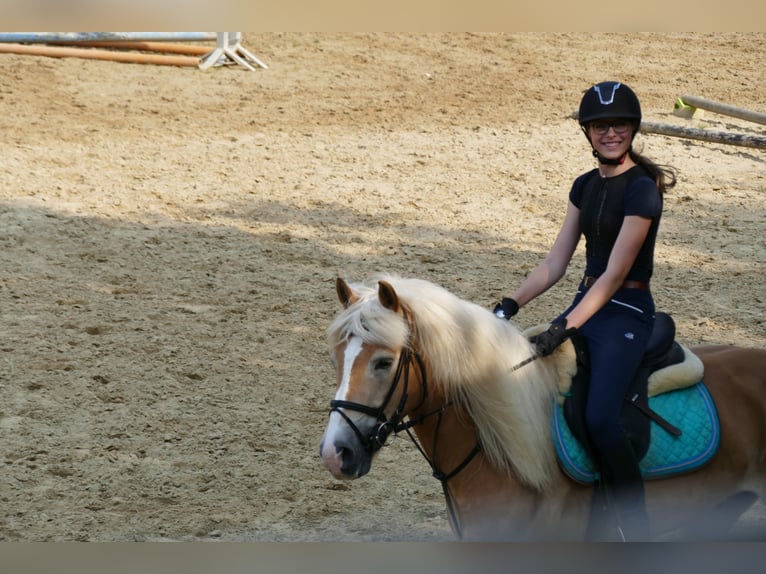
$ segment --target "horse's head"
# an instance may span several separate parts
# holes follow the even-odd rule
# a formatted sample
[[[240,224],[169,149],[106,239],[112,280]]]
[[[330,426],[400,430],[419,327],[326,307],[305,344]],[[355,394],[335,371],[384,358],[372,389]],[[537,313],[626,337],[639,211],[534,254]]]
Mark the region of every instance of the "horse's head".
[[[424,369],[421,359],[410,347],[410,323],[407,310],[403,307],[392,285],[386,281],[379,281],[377,292],[371,289],[355,290],[340,277],[336,282],[336,288],[343,310],[328,329],[331,351],[331,358],[337,373],[337,390],[331,405],[329,421],[320,445],[320,455],[326,467],[337,478],[353,479],[365,475],[370,469],[373,456],[390,438],[418,400],[422,401],[425,393]],[[413,398],[411,391],[415,381],[421,381],[420,389]]]

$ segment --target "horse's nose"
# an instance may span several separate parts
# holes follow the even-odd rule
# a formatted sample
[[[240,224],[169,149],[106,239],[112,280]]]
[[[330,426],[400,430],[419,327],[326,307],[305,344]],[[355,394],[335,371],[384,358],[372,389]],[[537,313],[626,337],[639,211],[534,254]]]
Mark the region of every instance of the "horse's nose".
[[[324,465],[335,478],[346,478],[343,474],[343,456],[342,449],[336,448],[334,441],[327,442],[323,439],[320,444],[320,457]]]
[[[370,458],[364,450],[355,445],[343,440],[336,440],[331,444],[327,444],[323,441],[320,448],[320,455],[325,466],[335,478],[342,479],[354,479],[360,477],[369,472],[370,466]]]

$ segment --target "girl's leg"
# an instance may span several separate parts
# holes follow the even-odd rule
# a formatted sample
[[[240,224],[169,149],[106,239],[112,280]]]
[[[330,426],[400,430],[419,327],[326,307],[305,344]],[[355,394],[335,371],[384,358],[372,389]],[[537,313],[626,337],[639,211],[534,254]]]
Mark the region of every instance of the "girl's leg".
[[[600,489],[594,497],[593,518],[597,519],[599,510],[604,504],[616,514],[618,535],[624,540],[641,540],[647,537],[647,522],[645,510],[643,482],[637,458],[622,427],[620,417],[626,393],[639,366],[649,338],[651,322],[632,313],[616,312],[603,312],[587,323],[582,333],[587,337],[591,364],[591,372],[586,410],[586,425],[593,445],[596,450],[596,462],[601,475]],[[596,532],[596,524],[590,532]]]

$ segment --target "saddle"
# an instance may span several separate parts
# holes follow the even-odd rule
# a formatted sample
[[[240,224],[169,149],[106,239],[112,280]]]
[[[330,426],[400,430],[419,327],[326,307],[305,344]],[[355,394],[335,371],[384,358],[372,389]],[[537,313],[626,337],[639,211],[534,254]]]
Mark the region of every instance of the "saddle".
[[[672,316],[657,312],[654,326],[643,361],[627,393],[621,415],[622,424],[638,458],[644,479],[663,478],[697,469],[707,463],[717,450],[720,434],[720,429],[714,403],[702,380],[704,367],[700,359],[675,340],[676,329]],[[588,389],[588,354],[585,340],[577,334],[556,350],[553,355],[558,376],[559,395],[555,401],[551,423],[557,457],[564,472],[578,482],[589,485],[598,480],[598,472],[591,460],[591,447],[584,419],[585,405]],[[536,327],[526,334],[534,334]]]

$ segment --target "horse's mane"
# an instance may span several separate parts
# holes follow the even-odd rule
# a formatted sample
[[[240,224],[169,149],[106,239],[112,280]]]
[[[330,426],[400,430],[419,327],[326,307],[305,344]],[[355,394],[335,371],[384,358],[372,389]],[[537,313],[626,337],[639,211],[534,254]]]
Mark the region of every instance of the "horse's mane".
[[[550,485],[556,464],[548,418],[555,386],[555,376],[546,361],[535,361],[512,373],[511,368],[535,353],[533,347],[513,323],[497,319],[487,310],[475,304],[461,299],[441,287],[423,280],[385,275],[374,279],[388,281],[394,288],[402,305],[412,314],[412,345],[419,351],[430,369],[431,384],[440,385],[446,397],[462,405],[473,419],[485,454],[494,465],[508,472],[513,471],[521,482],[542,491]],[[407,324],[401,315],[384,308],[377,299],[377,289],[367,284],[353,284],[352,288],[361,300],[341,312],[328,328],[328,341],[334,346],[353,334],[361,337],[367,342],[397,348],[409,342]]]

